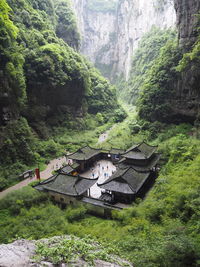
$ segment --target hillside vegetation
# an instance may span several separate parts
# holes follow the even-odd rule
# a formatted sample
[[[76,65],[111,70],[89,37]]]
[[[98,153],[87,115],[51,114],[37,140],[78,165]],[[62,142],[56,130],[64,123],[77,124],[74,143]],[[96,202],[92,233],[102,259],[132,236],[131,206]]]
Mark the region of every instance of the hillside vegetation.
[[[121,95],[123,99],[137,105],[136,110],[131,106],[131,113],[127,118],[124,111],[119,105],[116,99],[115,89],[78,52],[80,41],[75,19],[68,0],[64,1],[38,0],[0,0],[0,75],[2,82],[0,86],[0,100],[1,104],[0,117],[0,177],[1,189],[16,181],[15,176],[18,172],[38,163],[43,164],[48,160],[67,151],[72,151],[86,144],[94,145],[99,134],[110,128],[115,123],[109,134],[109,138],[102,145],[106,148],[116,147],[125,149],[144,140],[150,144],[158,146],[158,150],[162,155],[160,172],[154,186],[143,199],[137,199],[129,208],[122,211],[113,211],[111,220],[90,216],[87,205],[70,205],[65,209],[61,209],[49,199],[48,195],[37,191],[30,186],[9,194],[0,201],[0,243],[8,243],[18,238],[35,239],[63,235],[74,235],[84,238],[85,242],[72,243],[79,251],[88,256],[90,242],[98,241],[103,249],[101,257],[108,257],[111,252],[127,259],[136,267],[200,267],[200,185],[199,181],[200,169],[200,148],[199,107],[193,117],[187,111],[180,116],[180,105],[182,100],[177,89],[183,81],[191,83],[186,95],[193,93],[199,95],[199,77],[200,43],[199,36],[192,47],[187,46],[187,51],[180,48],[175,33],[171,31],[162,31],[155,28],[143,38],[133,58],[131,77],[127,84],[127,93]],[[42,245],[38,248],[41,256],[53,257],[56,265],[68,260],[66,253],[69,245],[60,243],[54,250]],[[90,7],[95,11],[100,10],[100,2],[102,11],[113,11],[114,1],[90,0]],[[89,265],[95,259],[90,255]],[[179,91],[184,95],[186,86]],[[158,1],[161,9],[163,1]],[[129,107],[124,108],[130,113]]]
[[[155,65],[155,61],[158,57],[162,48],[171,40],[174,40],[176,37],[176,32],[170,29],[166,30],[162,30],[153,26],[150,31],[144,35],[139,44],[138,48],[135,52],[132,59],[132,66],[129,79],[125,86],[125,90],[120,91],[120,96],[124,101],[134,105],[136,102],[140,93],[145,85],[145,82],[148,77],[148,74],[151,68]]]
[[[131,261],[136,266],[166,266],[175,267],[198,266],[200,254],[199,239],[200,234],[199,221],[199,201],[200,141],[194,137],[187,134],[190,133],[196,133],[196,129],[186,124],[175,126],[162,125],[162,131],[155,133],[153,138],[149,129],[143,130],[133,135],[133,131],[132,118],[125,123],[121,123],[112,130],[111,137],[108,141],[108,145],[120,143],[123,136],[126,136],[123,146],[128,147],[132,141],[137,142],[140,138],[144,138],[153,144],[159,143],[159,151],[163,154],[162,168],[159,176],[156,181],[154,188],[149,193],[143,202],[139,198],[133,206],[120,212],[113,212],[113,220],[107,220],[93,217],[87,214],[87,206],[70,206],[66,210],[62,210],[50,202],[45,194],[42,194],[29,187],[10,194],[0,201],[0,212],[1,216],[0,229],[0,242],[9,242],[17,237],[19,238],[38,239],[55,235],[72,234],[79,236],[98,240],[106,249],[112,247],[114,252]],[[128,134],[133,137],[128,139]]]
[[[37,0],[2,0],[0,4],[0,75],[1,79],[0,90],[0,158],[1,164],[0,171],[1,189],[10,184],[13,179],[21,172],[35,165],[43,156],[48,162],[49,156],[54,157],[64,152],[59,143],[55,141],[56,133],[60,134],[56,128],[63,127],[70,133],[69,129],[80,129],[85,130],[106,122],[110,119],[113,121],[118,120],[119,114],[125,115],[119,106],[117,101],[114,87],[104,78],[100,74],[88,61],[78,53],[80,38],[76,24],[76,20],[71,8],[70,1],[58,0],[54,1],[48,0],[41,1]],[[39,142],[45,140],[43,145]]]
[[[195,44],[186,46],[186,48],[180,47],[178,41],[177,34],[170,30],[161,30],[154,28],[142,38],[139,47],[133,56],[132,63],[132,68],[130,74],[130,78],[128,82],[124,84],[125,88],[122,92],[119,90],[118,94],[123,100],[137,106],[138,114],[141,119],[151,122],[159,121],[165,123],[177,123],[186,122],[199,124],[199,50],[199,28],[197,27],[197,36]]]

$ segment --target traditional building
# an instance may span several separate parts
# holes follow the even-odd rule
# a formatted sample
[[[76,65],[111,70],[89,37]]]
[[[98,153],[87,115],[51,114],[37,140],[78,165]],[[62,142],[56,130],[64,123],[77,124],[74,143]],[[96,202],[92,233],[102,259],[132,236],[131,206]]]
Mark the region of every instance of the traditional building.
[[[117,167],[121,169],[126,169],[130,167],[134,168],[136,171],[141,172],[156,171],[158,160],[159,162],[161,154],[156,153],[157,147],[158,146],[151,146],[147,144],[144,142],[140,143],[140,144],[133,146],[126,151],[125,153],[121,154],[122,158],[117,164]]]
[[[62,168],[59,170],[58,169],[58,173],[65,174],[73,175],[74,176],[78,175],[78,173],[80,170],[80,166],[79,164],[75,162],[76,163],[74,163],[71,165],[67,165]]]
[[[74,176],[60,173],[60,174],[55,175],[46,180],[39,183],[35,188],[40,191],[48,192],[49,194],[55,201],[60,202],[63,204],[71,204],[75,202],[78,199],[89,196],[89,191],[92,186],[97,182],[98,178],[94,179],[90,179],[79,176]]]
[[[154,154],[157,149],[157,146],[151,146],[147,144],[144,142],[141,143],[132,147],[122,154],[122,156],[126,161],[127,163],[134,164],[140,166],[144,166],[148,165],[153,158]]]
[[[121,158],[116,164],[117,168],[115,173],[103,183],[97,185],[106,191],[105,195],[108,200],[110,195],[110,201],[113,203],[120,202],[127,203],[131,203],[136,197],[140,197],[144,195],[148,190],[151,183],[156,176],[156,172],[157,164],[160,158],[160,155],[156,153],[157,147],[149,145],[143,142],[130,148],[124,153],[120,154]],[[101,197],[104,199],[104,196]]]
[[[140,191],[143,187],[150,177],[151,172],[138,172],[134,169],[131,167],[124,169],[117,169],[117,171],[108,179],[103,183],[98,185],[100,188],[105,189],[107,193],[110,193],[111,197],[111,203],[115,203],[119,202],[126,203],[131,203],[139,193]]]
[[[80,165],[80,171],[84,171],[86,169],[90,167],[94,164],[94,162],[101,158],[100,156],[102,152],[101,151],[100,149],[90,148],[92,147],[86,146],[82,148],[81,148],[74,153],[67,155],[68,158],[74,161]]]
[[[101,149],[97,149],[86,146],[67,156],[68,159],[71,164],[59,169],[58,174],[42,182],[35,187],[36,189],[47,192],[58,202],[64,204],[73,203],[78,200],[91,205],[98,206],[106,212],[111,209],[121,208],[120,203],[130,204],[137,197],[143,197],[150,187],[149,186],[155,179],[157,171],[157,165],[160,158],[160,154],[156,153],[157,147],[148,145],[144,142],[133,146],[125,151],[118,149],[105,150]],[[107,159],[113,162],[116,167],[116,171],[109,177],[101,183],[97,182],[98,178],[92,179],[82,177],[84,171],[92,167],[94,163],[102,159]],[[90,197],[90,191],[98,187],[101,189],[101,195],[98,199]]]

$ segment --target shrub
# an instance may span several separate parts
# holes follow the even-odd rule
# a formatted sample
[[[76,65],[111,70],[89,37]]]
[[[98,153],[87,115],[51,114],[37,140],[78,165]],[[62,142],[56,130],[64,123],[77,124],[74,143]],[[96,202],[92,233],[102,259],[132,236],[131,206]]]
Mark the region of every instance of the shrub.
[[[87,211],[87,210],[83,205],[79,205],[75,207],[71,206],[73,207],[68,207],[66,211],[66,217],[70,223],[71,222],[76,221],[84,218]]]

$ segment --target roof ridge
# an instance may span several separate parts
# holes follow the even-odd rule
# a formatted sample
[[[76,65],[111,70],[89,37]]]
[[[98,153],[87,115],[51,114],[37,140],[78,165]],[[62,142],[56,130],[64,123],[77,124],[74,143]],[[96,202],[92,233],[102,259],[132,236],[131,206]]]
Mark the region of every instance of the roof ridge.
[[[89,178],[78,175],[79,176],[75,176],[79,178],[78,179],[92,180],[92,181],[100,179],[99,178],[99,176],[95,178]]]
[[[100,150],[102,149],[92,147],[89,145],[87,145],[82,148],[88,147],[95,150]]]
[[[157,146],[149,145],[144,139],[143,141],[137,144],[132,146],[125,151],[126,152],[122,154],[124,154],[127,153],[133,149],[139,147],[140,145],[144,143],[145,144],[148,146],[153,147],[158,147],[158,144]]]
[[[89,145],[85,145],[85,146],[78,148],[76,151],[69,154],[66,156],[70,156],[80,151],[83,153],[81,150]]]
[[[140,184],[139,183],[138,189],[139,187],[138,192],[142,186],[146,181],[146,178],[148,178],[150,174],[150,172],[147,172],[145,178],[145,180],[144,178]]]
[[[129,152],[133,149],[136,148],[144,142],[143,140],[142,142],[141,142],[137,144],[133,145],[126,150],[122,155],[123,155]]]
[[[76,186],[77,180],[73,186],[77,195],[78,195],[78,190],[77,192]]]
[[[147,146],[154,147],[158,147],[158,145],[154,145],[156,146],[148,144],[147,142],[143,140],[143,142],[141,144],[143,143],[147,145]]]

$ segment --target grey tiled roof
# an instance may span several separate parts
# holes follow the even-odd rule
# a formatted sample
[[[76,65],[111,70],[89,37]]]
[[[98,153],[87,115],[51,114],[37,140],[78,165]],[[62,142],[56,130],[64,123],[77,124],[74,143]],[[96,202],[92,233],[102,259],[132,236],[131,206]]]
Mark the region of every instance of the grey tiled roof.
[[[144,165],[146,166],[141,166],[134,164],[127,163],[125,158],[124,158],[121,160],[116,164],[118,168],[122,169],[126,169],[130,167],[131,167],[137,171],[140,172],[145,172],[149,171],[154,167],[155,167],[158,162],[160,159],[161,155],[156,153],[151,157],[151,158],[148,163],[148,164]]]
[[[156,151],[157,147],[158,146],[151,146],[147,144],[144,142],[141,143],[133,146],[126,151],[122,156],[126,158],[142,160],[142,159],[146,159],[150,158],[155,151]]]
[[[117,169],[117,171],[108,179],[103,183],[102,184],[98,184],[98,186],[104,189],[112,191],[119,192],[126,194],[136,194],[150,175],[150,172],[144,172],[146,173],[138,172],[131,167],[130,167],[126,169]]]
[[[72,164],[74,165],[69,165],[65,166],[61,169],[60,170],[61,173],[65,173],[68,174],[77,169],[80,165],[76,163]]]
[[[66,173],[66,174],[70,173],[75,169],[73,168],[69,165],[68,165],[64,167],[59,171],[62,173]]]
[[[88,146],[84,146],[86,147],[81,148],[77,151],[76,152],[69,155],[68,154],[68,158],[76,160],[88,160],[96,155],[97,155],[102,152],[101,151],[100,149],[95,149]]]
[[[130,151],[128,152],[124,154],[123,153],[123,157],[131,159],[143,160],[147,158],[145,156],[142,152],[138,151]]]
[[[56,192],[58,193],[67,195],[72,196],[79,196],[86,192],[87,190],[97,182],[98,178],[94,179],[89,179],[78,176],[74,176],[63,174],[59,174],[56,176],[52,177],[52,179],[47,179],[50,181],[46,181],[48,180],[42,182],[38,185],[35,188],[39,190],[46,191]]]

